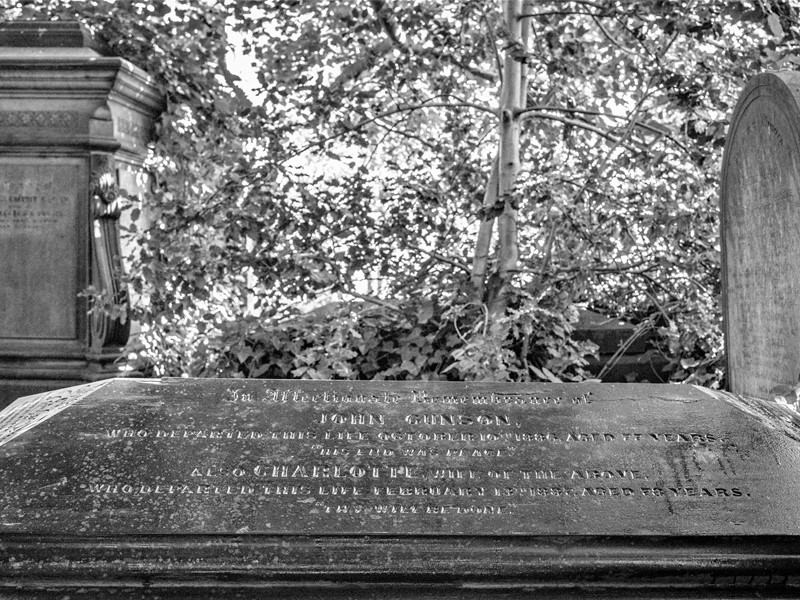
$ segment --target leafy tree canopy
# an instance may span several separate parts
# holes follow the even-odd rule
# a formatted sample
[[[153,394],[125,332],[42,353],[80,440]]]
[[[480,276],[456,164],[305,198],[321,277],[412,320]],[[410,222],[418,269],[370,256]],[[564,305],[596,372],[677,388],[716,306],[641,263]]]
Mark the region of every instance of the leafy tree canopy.
[[[673,361],[667,377],[716,385],[720,380],[719,267],[717,183],[728,118],[747,77],[767,69],[790,68],[800,63],[800,10],[793,1],[587,0],[529,2],[480,0],[258,1],[30,0],[24,3],[2,0],[4,18],[80,18],[111,50],[157,76],[168,102],[149,161],[156,185],[142,205],[152,216],[149,225],[130,231],[141,251],[131,258],[130,282],[140,301],[130,308],[144,326],[138,351],[157,374],[305,377],[468,378],[511,380],[581,378],[589,346],[570,339],[578,306],[626,318],[659,332],[660,348]],[[511,115],[519,136],[519,166],[510,182],[493,166],[504,141],[500,109],[513,78],[521,91]],[[230,62],[233,50],[247,57],[244,71]]]

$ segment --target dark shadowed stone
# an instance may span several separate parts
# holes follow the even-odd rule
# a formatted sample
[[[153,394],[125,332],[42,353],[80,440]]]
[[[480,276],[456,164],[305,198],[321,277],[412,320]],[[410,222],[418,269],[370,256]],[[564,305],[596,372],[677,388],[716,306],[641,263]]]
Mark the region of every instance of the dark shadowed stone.
[[[345,588],[351,597],[378,593],[390,581],[407,586],[468,585],[463,595],[525,583],[532,589],[589,593],[599,581],[607,589],[636,585],[714,590],[717,578],[767,572],[776,578],[763,584],[786,591],[799,571],[800,436],[791,412],[775,403],[740,398],[691,386],[632,384],[511,384],[247,381],[171,379],[107,381],[21,399],[0,413],[0,583],[32,588],[44,579],[87,592],[130,591],[143,583],[167,596],[202,585],[236,591],[239,598],[264,590],[334,596]],[[720,586],[718,592],[755,585],[751,577]],[[101,580],[103,589],[87,583],[87,578]]]
[[[31,21],[8,22],[0,24],[0,46],[17,47],[50,47],[67,48],[94,47],[94,44],[87,31],[77,22]]]
[[[723,273],[723,295],[729,387],[733,392],[767,398],[771,389],[778,384],[791,385],[797,382],[800,374],[800,262],[797,257],[800,246],[800,73],[785,71],[758,75],[750,81],[741,96],[733,115],[723,163],[721,186]]]
[[[579,341],[588,340],[598,345],[597,358],[589,357],[587,368],[592,375],[600,377],[603,382],[642,382],[663,383],[669,376],[665,371],[668,361],[654,346],[655,334],[653,328],[648,328],[586,310],[581,310],[572,337]]]

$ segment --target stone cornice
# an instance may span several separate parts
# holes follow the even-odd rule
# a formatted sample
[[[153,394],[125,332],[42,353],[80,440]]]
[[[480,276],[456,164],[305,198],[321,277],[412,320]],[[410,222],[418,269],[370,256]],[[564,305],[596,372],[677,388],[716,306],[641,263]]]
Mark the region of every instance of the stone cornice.
[[[0,97],[11,98],[103,98],[113,95],[116,100],[135,109],[154,116],[164,110],[163,98],[153,78],[127,61],[117,57],[104,57],[87,48],[25,49],[0,47]]]
[[[117,59],[121,61],[113,91],[120,96],[128,103],[133,103],[155,116],[164,110],[165,106],[163,94],[156,84],[154,78],[125,60]]]

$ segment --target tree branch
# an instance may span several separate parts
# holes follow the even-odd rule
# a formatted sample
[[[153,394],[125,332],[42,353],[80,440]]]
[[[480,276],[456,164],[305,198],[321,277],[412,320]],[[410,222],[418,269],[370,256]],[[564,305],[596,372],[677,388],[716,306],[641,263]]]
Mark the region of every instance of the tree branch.
[[[374,46],[366,50],[365,54],[358,58],[352,63],[342,69],[340,73],[330,86],[331,91],[339,89],[348,81],[355,79],[362,73],[372,67],[378,57],[387,53],[393,48],[393,44],[389,41],[382,41]]]
[[[590,0],[549,0],[550,2],[555,4],[566,3],[574,2],[576,4],[588,6],[601,10],[607,10],[609,7],[606,5]]]
[[[481,17],[486,27],[487,34],[490,39],[491,46],[494,52],[495,62],[501,86],[503,82],[503,76],[502,61],[498,51],[496,41],[485,12],[484,10]]]
[[[593,21],[599,29],[606,39],[619,49],[625,53],[631,55],[636,54],[625,47],[613,37],[596,17],[593,17]]]
[[[410,249],[416,251],[426,254],[432,258],[443,263],[448,264],[465,272],[470,273],[470,270],[468,266],[454,259],[442,255],[434,251],[430,251],[420,247],[405,243],[405,246]]]
[[[436,144],[433,143],[417,135],[402,129],[395,123],[389,122],[390,121],[377,120],[376,123],[387,130],[387,133],[393,133],[411,139],[413,139],[433,150],[437,150]],[[400,118],[398,122],[403,121]]]
[[[547,11],[535,13],[523,14],[519,16],[520,19],[531,18],[542,16],[559,15],[585,15],[590,16],[594,18],[605,16],[601,13],[593,13],[585,11]]]
[[[490,82],[494,82],[494,75],[468,64],[452,55],[435,48],[424,48],[407,44],[400,39],[397,30],[397,25],[390,6],[383,0],[369,0],[383,30],[390,39],[394,46],[399,48],[405,52],[417,54],[423,56],[432,56],[440,60],[450,62],[466,71],[472,75]]]
[[[629,117],[595,110],[571,108],[547,105],[539,105],[520,110],[518,114],[523,115],[531,112],[554,111],[583,114],[599,116],[617,120],[629,120]],[[640,121],[635,120],[632,125],[638,128],[647,130],[662,137],[667,138],[684,151],[688,153],[689,149],[681,142],[667,131]]]
[[[395,305],[381,299],[366,295],[341,287],[339,290],[340,292],[365,301],[382,307],[397,313],[402,313],[402,310]]]
[[[327,142],[344,136],[369,124],[390,116],[400,113],[429,108],[449,108],[453,109],[462,108],[469,108],[486,112],[496,116],[496,111],[485,106],[473,103],[464,102],[454,103],[440,103],[423,103],[399,107],[385,111],[374,116],[365,118],[354,124],[347,126],[345,130],[335,134],[330,135],[315,141],[282,159],[280,165],[313,148],[321,146]]]
[[[540,277],[543,278],[549,266],[552,259],[552,252],[558,228],[558,224],[554,222],[552,224],[545,243],[544,256],[540,270]]]
[[[641,152],[643,149],[634,147],[627,143],[622,141],[622,139],[615,136],[609,132],[578,119],[572,119],[541,112],[534,117],[560,122],[563,124],[581,128],[592,132],[614,143],[618,143],[631,152]]]
[[[427,55],[432,55],[440,60],[452,63],[474,76],[490,83],[495,82],[495,77],[493,74],[468,64],[452,55],[433,49],[425,49],[414,46],[411,46],[413,51],[424,56]]]
[[[617,16],[615,19],[630,36],[633,37],[637,44],[641,46],[647,55],[648,54],[661,68],[661,61],[659,57],[648,47],[640,37],[623,22]]]
[[[396,46],[405,47],[397,35],[397,25],[392,13],[391,9],[384,0],[370,0],[370,3],[382,28],[390,39]]]

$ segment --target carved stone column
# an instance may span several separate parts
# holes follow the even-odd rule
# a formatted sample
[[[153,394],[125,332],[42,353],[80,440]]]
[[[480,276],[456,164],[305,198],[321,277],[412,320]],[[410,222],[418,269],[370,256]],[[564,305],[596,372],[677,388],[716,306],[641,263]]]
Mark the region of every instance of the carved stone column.
[[[91,287],[102,292],[108,304],[123,303],[127,293],[121,278],[125,262],[119,239],[120,196],[126,194],[135,202],[147,180],[142,168],[154,121],[164,105],[153,78],[121,58],[105,56],[94,45],[77,22],[27,22],[0,24],[0,407],[17,396],[120,375],[117,359],[129,336],[130,320],[91,310],[81,293]]]

